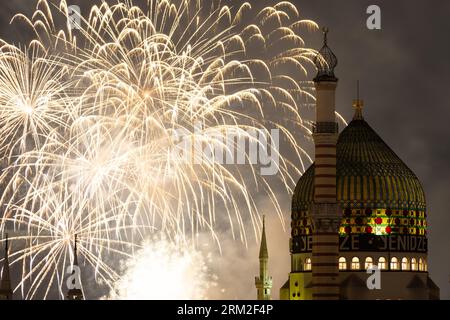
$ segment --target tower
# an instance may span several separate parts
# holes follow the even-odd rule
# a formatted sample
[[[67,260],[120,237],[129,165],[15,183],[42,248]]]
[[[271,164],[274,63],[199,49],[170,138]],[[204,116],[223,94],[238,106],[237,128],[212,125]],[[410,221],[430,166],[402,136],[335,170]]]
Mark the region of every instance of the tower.
[[[338,137],[338,125],[335,120],[335,92],[338,80],[333,73],[338,60],[327,44],[327,37],[328,29],[324,28],[324,42],[323,46],[314,60],[318,71],[314,81],[316,92],[316,122],[313,128],[313,136],[315,147],[314,201],[309,213],[312,224],[312,299],[339,299],[338,265],[339,247],[339,236],[338,232],[341,218],[336,199],[336,145]]]
[[[81,284],[80,269],[78,264],[77,251],[77,235],[75,235],[74,243],[74,247],[73,251],[74,259],[72,267],[72,272],[70,277],[71,278],[67,280],[68,289],[69,289],[67,293],[67,300],[83,300],[84,298],[83,292],[82,292],[81,288]]]
[[[257,290],[257,300],[271,300],[272,277],[268,274],[268,252],[265,231],[265,217],[263,217],[263,226],[261,240],[259,256],[260,272],[259,277],[255,277],[255,283]]]
[[[5,251],[3,263],[2,267],[0,271],[0,300],[12,300],[13,292],[11,287],[10,272],[9,266],[8,251],[9,248],[8,243],[8,235],[6,235],[5,244]]]

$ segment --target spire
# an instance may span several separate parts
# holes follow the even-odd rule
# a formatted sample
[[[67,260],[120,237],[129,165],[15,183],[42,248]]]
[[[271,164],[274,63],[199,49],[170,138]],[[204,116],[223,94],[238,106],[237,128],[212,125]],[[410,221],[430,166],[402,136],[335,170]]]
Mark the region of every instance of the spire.
[[[2,299],[11,300],[13,292],[12,292],[10,276],[10,272],[8,254],[9,245],[8,240],[8,236],[6,233],[5,244],[5,252],[4,256],[3,265],[1,269],[0,279],[0,299]]]
[[[259,259],[260,271],[259,277],[255,277],[255,283],[257,290],[257,300],[270,300],[271,298],[272,278],[269,274],[268,269],[268,253],[266,240],[265,229],[265,216],[263,216],[263,226],[261,239],[261,243],[259,255]]]
[[[81,288],[81,284],[80,269],[78,264],[77,249],[77,244],[78,240],[77,238],[77,234],[75,234],[74,239],[73,253],[74,257],[72,268],[71,276],[70,277],[67,281],[68,288],[67,297],[68,300],[83,300],[84,298],[83,292],[82,292]]]
[[[364,103],[362,99],[360,99],[359,90],[359,80],[357,80],[357,99],[354,99],[352,104],[355,111],[353,118],[353,120],[363,120],[362,109],[364,105]]]
[[[268,252],[266,239],[265,230],[265,216],[263,216],[263,225],[261,241],[260,247],[259,258],[262,259],[268,259]]]
[[[74,246],[73,250],[74,258],[74,262],[73,264],[77,266],[78,266],[77,249],[77,234],[75,234],[74,241]]]
[[[318,72],[314,80],[315,82],[328,81],[335,82],[338,80],[334,74],[334,70],[337,65],[338,61],[336,56],[328,46],[328,41],[327,36],[329,29],[325,27],[323,29],[323,35],[324,39],[322,48],[321,48],[316,56],[313,61],[317,68]]]

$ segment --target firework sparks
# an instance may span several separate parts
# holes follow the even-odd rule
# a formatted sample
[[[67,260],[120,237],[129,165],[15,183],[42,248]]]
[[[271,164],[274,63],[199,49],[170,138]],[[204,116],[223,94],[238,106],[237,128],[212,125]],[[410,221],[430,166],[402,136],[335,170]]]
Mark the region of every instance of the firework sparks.
[[[56,135],[65,129],[70,117],[69,97],[65,93],[70,84],[66,79],[67,75],[64,68],[57,68],[54,63],[50,61],[40,47],[34,44],[29,50],[22,51],[18,48],[4,43],[0,48],[0,103],[1,107],[0,114],[2,126],[0,130],[0,152],[10,160],[16,151],[21,153],[33,148],[38,148],[43,145],[49,136]]]
[[[6,185],[0,201],[5,211],[1,229],[11,228],[24,234],[14,238],[25,241],[25,247],[15,253],[13,263],[23,263],[23,279],[18,288],[29,287],[25,297],[33,298],[44,284],[55,283],[63,297],[64,266],[73,261],[71,239],[79,235],[81,260],[94,268],[96,277],[106,282],[112,289],[119,276],[117,271],[104,261],[107,254],[136,257],[133,252],[141,241],[155,230],[170,238],[186,242],[201,230],[207,229],[220,247],[215,231],[218,207],[228,216],[232,234],[246,241],[245,219],[250,219],[257,233],[258,209],[248,188],[250,177],[272,200],[275,210],[282,217],[277,201],[268,181],[256,174],[253,167],[226,166],[212,160],[186,161],[177,152],[176,132],[185,132],[189,139],[213,148],[218,140],[208,133],[223,135],[231,132],[238,137],[248,137],[249,129],[265,132],[277,127],[300,161],[307,155],[287,128],[290,123],[308,131],[308,123],[302,120],[298,100],[312,99],[311,88],[303,79],[316,53],[304,45],[300,32],[305,29],[318,29],[314,22],[300,19],[296,7],[285,1],[256,13],[247,3],[235,9],[222,5],[212,6],[203,2],[150,0],[144,9],[129,3],[93,6],[87,19],[82,21],[80,30],[58,29],[55,21],[62,17],[68,21],[68,8],[64,0],[57,8],[41,0],[32,19],[19,14],[14,20],[25,21],[37,35],[25,51],[5,43],[0,53],[0,150],[9,155],[0,180]],[[139,259],[129,265],[131,273],[140,272],[142,264],[162,253],[147,243],[138,255]],[[291,172],[298,167],[282,157],[279,164],[279,177],[288,190],[292,183]],[[136,297],[135,283],[125,278],[130,290],[126,297]],[[270,119],[264,116],[269,110],[276,111]],[[202,130],[193,130],[198,123],[202,123]]]
[[[173,299],[177,300],[190,299],[207,299],[208,290],[216,286],[215,280],[214,276],[209,275],[207,263],[207,258],[199,251],[191,247],[171,241],[160,239],[161,240],[147,241],[143,244],[143,248],[137,251],[133,259],[128,260],[123,264],[124,273],[120,280],[114,284],[114,289],[108,299],[122,299],[155,300]]]

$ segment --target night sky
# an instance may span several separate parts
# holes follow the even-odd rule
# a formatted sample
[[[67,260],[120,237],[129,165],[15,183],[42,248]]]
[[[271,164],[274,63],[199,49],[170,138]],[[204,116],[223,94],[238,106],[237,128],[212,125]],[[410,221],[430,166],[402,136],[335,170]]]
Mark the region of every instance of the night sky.
[[[356,80],[360,80],[361,96],[365,102],[364,117],[385,141],[416,174],[423,184],[427,198],[429,231],[429,270],[432,278],[440,288],[442,299],[450,299],[450,215],[448,209],[450,198],[450,104],[450,43],[449,39],[450,23],[450,2],[445,0],[425,1],[379,1],[351,0],[343,1],[321,0],[292,0],[298,7],[303,18],[315,20],[320,26],[329,26],[329,45],[340,60],[334,74],[340,79],[337,91],[337,111],[350,121],[352,114],[351,102],[356,93]],[[232,240],[224,242],[223,265],[233,265],[224,276],[229,284],[229,298],[254,298],[256,293],[254,286],[254,277],[257,273],[257,254],[258,246],[255,239],[251,239],[249,249],[236,249]],[[278,290],[287,278],[289,267],[288,234],[290,230],[283,231],[275,217],[269,219],[268,234],[270,265],[274,279],[274,297],[278,299]],[[0,38],[17,44],[27,38],[17,25],[10,26],[9,21],[16,12],[32,13],[35,1],[25,0],[1,1],[0,8]],[[381,7],[381,30],[367,30],[366,25],[366,7],[375,3]],[[319,32],[305,38],[309,47],[320,48],[322,39]],[[290,195],[283,194],[279,197],[288,220],[290,215]],[[94,1],[68,1],[69,4],[90,4]],[[259,5],[262,0],[249,1]]]

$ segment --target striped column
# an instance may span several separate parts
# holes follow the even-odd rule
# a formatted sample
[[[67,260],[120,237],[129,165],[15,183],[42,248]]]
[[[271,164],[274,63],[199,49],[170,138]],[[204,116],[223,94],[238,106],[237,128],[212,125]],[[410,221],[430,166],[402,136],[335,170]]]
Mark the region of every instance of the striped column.
[[[323,231],[319,230],[313,234],[312,255],[312,271],[313,293],[313,299],[327,300],[330,299],[334,300],[339,298],[339,293],[340,289],[338,263],[339,249],[339,240],[337,232],[329,231]]]
[[[339,240],[338,229],[340,222],[340,214],[337,203],[336,194],[336,146],[338,135],[337,123],[335,121],[335,90],[338,82],[317,81],[315,84],[317,97],[316,102],[316,122],[313,135],[315,147],[314,203],[311,209],[311,217],[314,224],[312,250],[312,273],[313,299],[328,300],[339,299],[340,288],[338,263],[339,251]]]
[[[328,134],[323,134],[317,133],[314,139],[315,141],[315,166],[314,189],[314,203],[336,203],[336,139],[335,135],[331,136]]]

